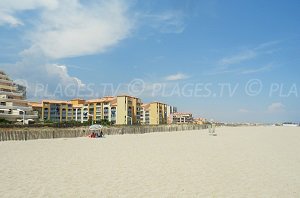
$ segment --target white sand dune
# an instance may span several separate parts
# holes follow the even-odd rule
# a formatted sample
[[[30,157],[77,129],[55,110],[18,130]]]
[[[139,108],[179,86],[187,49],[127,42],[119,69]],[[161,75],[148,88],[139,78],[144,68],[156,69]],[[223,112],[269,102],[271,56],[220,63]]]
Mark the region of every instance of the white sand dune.
[[[106,138],[100,139],[77,138],[71,139],[37,140],[22,142],[0,142],[0,197],[300,197],[300,127],[239,127],[237,128],[217,128],[218,137],[208,136],[208,130],[137,135],[106,136]]]

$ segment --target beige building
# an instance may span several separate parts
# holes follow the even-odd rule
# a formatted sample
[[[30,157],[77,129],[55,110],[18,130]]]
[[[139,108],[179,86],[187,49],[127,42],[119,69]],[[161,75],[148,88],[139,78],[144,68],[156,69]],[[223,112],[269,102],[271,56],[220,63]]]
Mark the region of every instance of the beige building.
[[[23,121],[23,123],[27,123],[30,121],[34,121],[38,119],[38,116],[36,111],[35,113],[30,105],[29,107],[28,101],[24,100],[26,99],[26,87],[17,84],[12,81],[4,72],[0,70],[0,118],[10,121],[16,122],[17,121]]]
[[[117,98],[115,97],[114,97],[109,96],[105,97],[98,99],[87,100],[84,106],[83,112],[84,114],[84,121],[86,121],[87,116],[91,116],[94,121],[107,120],[114,124],[116,123],[116,108]]]
[[[141,118],[141,123],[147,125],[152,125],[167,124],[167,105],[163,103],[157,102],[153,102],[151,103],[142,105]]]
[[[173,120],[172,119],[172,114],[177,113],[177,107],[172,106],[168,105],[167,106],[167,122],[168,124],[172,124]]]
[[[204,118],[194,118],[193,121],[194,124],[202,125],[208,121]]]
[[[117,104],[116,112],[117,110],[116,123],[118,125],[131,125],[140,124],[141,122],[141,104],[142,106],[141,99],[140,99],[136,97],[125,95],[120,95],[122,96],[117,96],[116,106]]]
[[[107,120],[113,124],[124,125],[140,124],[140,120],[141,100],[138,98],[130,96],[123,95],[115,97],[109,96],[97,99],[86,100],[80,99],[73,99],[69,101],[51,100],[44,100],[40,103],[30,102],[31,106],[35,109],[40,112],[40,119],[46,121],[60,122],[69,121],[88,122],[86,121],[93,120],[94,122],[98,122],[102,120]]]
[[[193,123],[193,117],[191,113],[182,113],[179,112],[171,114],[170,118],[171,122],[171,123],[176,124],[182,124]]]
[[[45,121],[61,122],[72,121],[73,119],[73,106],[71,102],[70,101],[50,100],[43,100],[42,103],[42,113],[41,118]]]
[[[72,120],[78,122],[83,122],[83,109],[85,102],[85,100],[83,99],[78,98],[74,99],[70,100],[70,101],[72,105],[72,110],[73,114],[72,116]]]

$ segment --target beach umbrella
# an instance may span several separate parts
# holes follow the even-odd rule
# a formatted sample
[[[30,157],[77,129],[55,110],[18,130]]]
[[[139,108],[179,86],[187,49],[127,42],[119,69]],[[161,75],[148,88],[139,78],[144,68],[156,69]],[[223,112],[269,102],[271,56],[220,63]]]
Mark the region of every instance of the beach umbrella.
[[[104,127],[102,125],[94,124],[93,126],[92,124],[89,128],[89,130],[100,130]]]

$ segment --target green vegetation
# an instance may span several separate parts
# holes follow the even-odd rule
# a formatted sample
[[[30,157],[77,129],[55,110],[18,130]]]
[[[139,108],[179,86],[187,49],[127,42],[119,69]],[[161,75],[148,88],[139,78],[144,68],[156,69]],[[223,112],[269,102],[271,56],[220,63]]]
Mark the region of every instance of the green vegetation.
[[[103,126],[110,126],[112,125],[110,121],[104,119],[99,121],[94,122],[96,121],[89,120],[86,122],[80,123],[82,122],[75,121],[57,122],[49,120],[45,121],[43,121],[27,125],[22,125],[15,123],[11,122],[1,118],[0,121],[0,127],[5,128],[9,127],[10,128],[16,127],[20,128],[25,127],[32,127],[36,128],[41,127],[46,127],[65,128],[78,127],[85,126],[89,126],[95,124],[99,124]]]
[[[0,118],[0,124],[11,124],[11,121],[9,121],[3,118]]]

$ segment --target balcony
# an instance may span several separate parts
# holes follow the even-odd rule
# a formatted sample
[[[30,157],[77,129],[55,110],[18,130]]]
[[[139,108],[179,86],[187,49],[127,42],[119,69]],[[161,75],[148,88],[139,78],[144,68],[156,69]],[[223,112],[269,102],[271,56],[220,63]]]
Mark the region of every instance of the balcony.
[[[9,110],[10,109],[14,110],[19,109],[26,111],[30,111],[33,109],[31,107],[17,106],[8,106],[0,105],[0,109],[5,109]]]
[[[23,119],[23,115],[18,115],[6,113],[1,113],[0,116],[2,117],[17,118]],[[25,119],[37,119],[38,117],[38,115],[25,115]]]
[[[0,89],[0,94],[13,96],[17,96],[22,97],[23,95],[23,93],[21,92],[12,92],[4,91]]]

